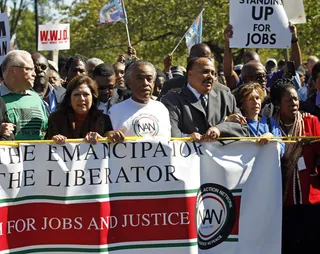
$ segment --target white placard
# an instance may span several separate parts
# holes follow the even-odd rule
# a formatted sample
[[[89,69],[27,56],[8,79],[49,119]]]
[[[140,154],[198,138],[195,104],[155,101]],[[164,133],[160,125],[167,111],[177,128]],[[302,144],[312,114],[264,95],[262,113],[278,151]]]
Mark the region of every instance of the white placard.
[[[293,23],[293,24],[297,24],[306,23],[306,17],[304,9],[303,0],[283,0],[284,7],[289,21]]]
[[[6,13],[0,13],[0,65],[4,59],[6,54],[10,51],[10,31],[9,26],[8,17]]]
[[[230,48],[290,48],[291,44],[291,35],[289,27],[289,23],[281,0],[265,0],[261,1],[253,0],[230,0],[230,23],[233,27],[233,37],[230,41]]]
[[[38,45],[38,49],[39,51],[44,50],[65,50],[70,49],[70,25],[68,24],[51,24],[47,25],[39,25]]]

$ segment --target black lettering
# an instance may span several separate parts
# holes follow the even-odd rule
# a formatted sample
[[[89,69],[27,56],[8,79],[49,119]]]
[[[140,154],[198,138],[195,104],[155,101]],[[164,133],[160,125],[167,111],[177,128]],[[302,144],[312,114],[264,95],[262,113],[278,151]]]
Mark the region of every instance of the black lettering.
[[[59,183],[55,185],[52,183],[53,175],[52,176],[53,170],[46,170],[49,172],[48,177],[48,185],[46,186],[51,186],[58,187],[62,184],[61,183],[60,181]]]
[[[101,182],[94,182],[94,178],[96,178],[100,179],[100,168],[90,168],[92,169],[88,169],[90,176],[90,181],[89,185],[98,185],[102,183],[102,180],[99,181]],[[97,174],[94,174],[93,170],[94,171],[98,171]]]
[[[130,182],[127,176],[123,167],[122,166],[117,177],[117,179],[115,183],[118,183],[119,178],[125,178],[125,182],[127,183]]]
[[[27,158],[28,156],[28,154],[34,155],[34,151],[35,145],[27,145],[25,146],[24,147],[24,161],[33,161],[35,160],[35,156],[33,156],[33,157],[29,159]],[[33,148],[32,151],[28,151],[28,148],[31,147]]]
[[[24,177],[24,186],[33,186],[35,185],[35,181],[34,181],[31,183],[26,182],[28,181],[28,179],[34,180],[33,179],[34,170],[24,170],[24,175],[23,173]],[[28,172],[32,172],[32,174],[30,175],[28,175]]]
[[[54,153],[56,153],[57,147],[55,146],[49,145],[49,150],[48,161],[59,161],[54,159],[52,157],[53,152]]]
[[[97,156],[93,147],[94,146],[90,144],[85,158],[84,160],[88,160],[88,155],[93,155],[95,160],[99,159]]]

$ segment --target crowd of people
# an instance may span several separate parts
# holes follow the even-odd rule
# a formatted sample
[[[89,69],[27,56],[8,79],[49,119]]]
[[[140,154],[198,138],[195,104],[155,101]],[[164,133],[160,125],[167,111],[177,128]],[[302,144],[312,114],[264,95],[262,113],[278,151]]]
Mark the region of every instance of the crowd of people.
[[[197,142],[215,141],[220,137],[257,137],[257,145],[264,145],[272,138],[294,139],[292,143],[281,143],[281,163],[283,187],[283,253],[304,253],[305,248],[316,245],[320,229],[320,183],[319,173],[320,143],[302,136],[320,136],[320,63],[318,57],[310,56],[304,65],[302,61],[296,27],[290,24],[292,36],[290,61],[269,58],[264,65],[256,51],[245,51],[242,64],[234,66],[229,41],[233,33],[233,27],[228,25],[225,30],[225,50],[222,70],[218,71],[209,46],[203,43],[196,44],[191,48],[187,61],[187,66],[172,66],[173,59],[171,55],[165,57],[163,70],[157,70],[151,62],[139,59],[134,49],[129,47],[128,56],[121,55],[115,63],[109,64],[97,58],[84,59],[78,56],[73,56],[57,64],[49,60],[39,52],[28,52],[21,50],[13,50],[7,54],[1,66],[2,74],[2,82],[0,88],[0,140],[35,140],[44,139],[53,140],[58,144],[64,144],[68,139],[82,138],[94,145],[99,138],[106,137],[109,142],[124,142],[127,136],[168,138],[173,137],[190,137]]]

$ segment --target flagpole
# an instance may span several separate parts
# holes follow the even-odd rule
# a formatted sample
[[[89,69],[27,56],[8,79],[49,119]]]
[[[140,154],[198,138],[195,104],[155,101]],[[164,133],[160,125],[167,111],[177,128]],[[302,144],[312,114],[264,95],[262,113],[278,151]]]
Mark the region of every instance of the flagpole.
[[[190,26],[178,43],[170,54],[170,55],[174,55],[173,54],[176,50],[182,41],[185,37],[190,28]],[[192,22],[191,27],[192,25],[197,18],[201,15],[204,10],[203,8],[202,10],[194,21]]]
[[[126,19],[125,25],[126,29],[127,36],[128,42],[129,47],[131,47],[130,35],[129,34],[128,23],[127,25],[128,21],[127,16],[124,4],[124,0],[121,0],[122,4],[122,5]]]

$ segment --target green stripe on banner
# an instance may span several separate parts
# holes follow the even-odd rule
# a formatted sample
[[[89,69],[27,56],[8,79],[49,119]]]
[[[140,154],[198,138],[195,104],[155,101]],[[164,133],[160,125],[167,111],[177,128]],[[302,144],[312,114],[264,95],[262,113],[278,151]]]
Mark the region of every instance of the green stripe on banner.
[[[11,203],[23,201],[28,200],[38,200],[45,199],[49,200],[66,201],[84,200],[97,199],[110,198],[128,196],[134,197],[135,196],[154,196],[169,195],[173,195],[190,194],[197,193],[198,189],[193,189],[189,190],[184,190],[151,192],[131,192],[117,193],[107,194],[93,195],[71,196],[66,197],[58,196],[41,195],[37,195],[7,199],[2,199],[0,200],[0,204],[3,203]],[[243,191],[240,189],[234,189],[236,190],[231,190],[232,193],[240,193]]]
[[[183,247],[187,247],[196,246],[198,242],[191,242],[189,243],[182,243],[162,244],[150,244],[132,245],[120,246],[105,248],[88,249],[84,248],[45,248],[29,250],[18,251],[14,252],[10,252],[10,253],[15,254],[38,253],[39,252],[91,252],[89,253],[96,252],[108,252],[121,250],[132,249],[136,249],[157,248],[164,248]]]
[[[16,254],[36,253],[43,252],[82,252],[82,253],[86,252],[90,253],[95,252],[108,252],[121,250],[134,249],[158,248],[165,248],[184,247],[188,247],[197,246],[197,242],[191,242],[187,243],[183,243],[161,244],[148,244],[119,246],[106,248],[98,248],[94,249],[80,248],[44,248],[29,250],[18,251],[14,252],[9,253]],[[238,242],[238,238],[229,238],[224,241],[228,242]]]
[[[197,193],[198,189],[194,189],[192,190],[184,190],[174,191],[144,192],[131,192],[115,193],[109,194],[93,195],[71,196],[65,197],[59,196],[37,195],[32,196],[20,197],[9,199],[2,199],[1,198],[0,203],[19,202],[19,201],[32,200],[46,199],[51,200],[65,201],[72,200],[83,200],[94,199],[111,198],[115,197],[132,196],[154,196],[167,195],[171,195],[188,194]]]

